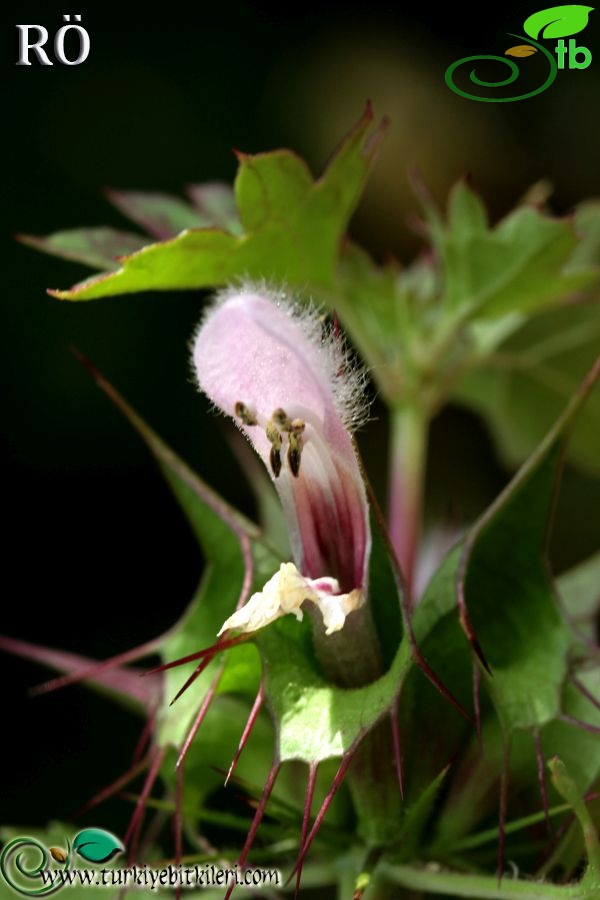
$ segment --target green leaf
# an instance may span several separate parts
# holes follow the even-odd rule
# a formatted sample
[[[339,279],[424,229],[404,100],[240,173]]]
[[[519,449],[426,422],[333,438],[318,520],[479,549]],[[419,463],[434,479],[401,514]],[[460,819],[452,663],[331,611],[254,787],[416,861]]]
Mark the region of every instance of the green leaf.
[[[569,615],[578,626],[591,626],[590,638],[596,633],[595,620],[600,604],[600,551],[592,557],[560,576],[557,585],[560,596]]]
[[[497,843],[499,832],[497,824],[498,800],[498,787],[504,760],[506,736],[493,708],[482,691],[481,702],[482,709],[481,738],[471,732],[467,748],[462,745],[449,790],[445,795],[443,804],[435,823],[435,836],[430,850],[434,857],[447,858],[479,846],[482,839]],[[539,815],[539,787],[536,776],[533,741],[530,732],[518,731],[511,734],[509,769],[510,797],[521,797],[526,791]],[[523,804],[518,809],[532,808]],[[492,822],[496,828],[486,828]]]
[[[484,234],[488,229],[488,218],[484,203],[478,195],[471,189],[466,181],[458,181],[451,191],[448,203],[448,228],[456,233],[458,240],[466,240],[472,236]]]
[[[600,776],[600,742],[595,734],[562,720],[554,720],[542,730],[542,745],[547,756],[558,755],[563,759],[582,794],[594,784]],[[570,681],[564,687],[562,702],[562,709],[567,715],[584,722],[596,728],[600,727],[600,709]],[[577,678],[586,690],[600,702],[600,670],[596,668],[577,671]]]
[[[260,589],[279,565],[280,557],[263,539],[259,529],[212,491],[158,436],[126,401],[88,362],[84,360],[96,382],[123,414],[149,448],[187,518],[206,557],[206,564],[201,585],[181,619],[164,635],[152,642],[152,650],[166,663],[214,645],[217,632],[238,601],[248,562],[241,553],[241,542],[247,543],[252,558],[253,576],[250,591]],[[175,758],[190,730],[204,697],[221,666],[222,671],[215,697],[204,720],[202,737],[193,743],[186,758],[185,813],[190,816],[196,815],[207,795],[222,785],[223,778],[214,768],[227,769],[235,753],[249,712],[248,697],[253,699],[258,689],[261,671],[259,654],[251,642],[217,656],[175,704],[170,703],[198,663],[194,662],[162,672],[161,700],[153,737],[154,745],[169,750],[161,767],[161,777],[172,787],[175,783]],[[237,771],[246,774],[268,766],[272,756],[273,736],[268,720],[260,717],[253,730],[251,750],[242,756]]]
[[[568,305],[535,317],[509,336],[454,388],[452,397],[482,415],[490,427],[504,458],[511,465],[521,462],[533,451],[597,356],[600,333],[600,303],[582,303]],[[594,470],[598,464],[598,435],[600,427],[600,396],[596,393],[589,401],[578,420],[569,449],[571,461],[584,468]]]
[[[436,776],[420,795],[416,801],[409,806],[403,819],[398,840],[399,859],[413,859],[419,857],[419,850],[422,844],[422,835],[439,793],[450,768],[449,764]]]
[[[410,652],[405,644],[399,651],[388,673],[366,688],[344,689],[334,686],[319,673],[311,652],[310,629],[284,618],[258,633],[257,640],[264,660],[265,688],[272,713],[277,724],[278,757],[283,761],[296,759],[310,763],[343,756],[388,710],[401,681],[411,666]]]
[[[285,221],[289,214],[289,208],[301,208],[305,205],[313,187],[313,178],[305,162],[289,150],[280,150],[254,156],[239,154],[239,167],[235,183],[235,194],[242,224],[247,232],[269,226],[270,219],[280,219]]]
[[[576,34],[583,30],[588,23],[589,13],[593,11],[593,7],[578,5],[563,5],[542,10],[529,16],[524,23],[524,30],[529,36],[535,39],[541,37],[549,39],[565,37]]]
[[[130,422],[152,453],[198,539],[207,561],[200,589],[179,622],[162,638],[157,651],[166,663],[214,645],[219,628],[238,603],[248,561],[243,558],[240,541],[246,541],[252,556],[253,575],[250,592],[261,589],[277,568],[281,560],[273,549],[264,541],[258,528],[230,506],[202,481],[159,437],[113,387],[95,371],[96,381]],[[205,670],[190,689],[172,706],[171,701],[197,663],[168,670],[164,673],[163,703],[159,712],[156,740],[159,745],[180,747],[198,710],[199,703],[215,675],[219,660],[215,660]],[[220,690],[252,697],[257,692],[260,675],[260,662],[255,648],[248,644],[228,650],[224,660],[224,672]]]
[[[380,540],[378,520],[372,517],[374,546],[370,570],[370,603],[386,654],[395,646],[396,651],[385,674],[365,687],[349,689],[335,686],[320,673],[314,656],[310,628],[307,621],[300,624],[286,616],[259,632],[256,638],[264,663],[265,691],[275,722],[279,757],[282,761],[296,759],[311,763],[342,756],[354,747],[393,706],[415,666],[409,638],[405,635],[401,637],[398,586],[393,576],[385,542]],[[435,590],[428,590],[416,609],[413,619],[414,634],[426,658],[433,656],[440,637],[436,629],[441,619],[452,613],[451,623],[464,648],[464,640],[458,629],[453,596],[441,595]],[[448,638],[444,632],[442,643]],[[452,710],[453,718],[460,718]],[[468,655],[462,653],[468,664]]]
[[[242,233],[242,228],[237,211],[234,193],[231,186],[227,183],[212,182],[210,183],[189,185],[186,192],[192,201],[196,209],[213,225],[234,233]]]
[[[593,266],[600,269],[600,201],[592,200],[581,204],[576,208],[574,218],[575,228],[580,237],[580,241],[571,258],[568,268],[572,271]]]
[[[485,682],[505,732],[540,727],[556,718],[561,708],[561,695],[567,671],[569,651],[575,641],[557,606],[545,560],[546,538],[557,478],[567,433],[599,374],[598,365],[587,378],[551,432],[505,490],[469,533],[465,541],[457,571],[457,591],[463,596],[475,632],[493,672],[493,677],[486,677]]]
[[[393,395],[396,382],[402,378],[398,376],[398,369],[402,369],[410,324],[407,303],[407,290],[398,284],[400,275],[399,266],[393,263],[381,267],[376,265],[368,253],[353,242],[345,242],[338,272],[336,290],[332,293],[318,293],[318,298],[339,315],[356,348],[372,368],[374,376],[387,396]]]
[[[600,283],[600,204],[592,202],[581,205],[570,219],[555,219],[529,206],[522,206],[491,228],[482,201],[466,182],[460,181],[450,193],[446,223],[428,200],[425,213],[436,253],[424,255],[404,270],[395,260],[378,267],[364,250],[349,242],[344,247],[335,290],[315,292],[318,299],[336,311],[359,351],[372,369],[373,376],[387,401],[393,405],[404,402],[416,403],[430,415],[448,400],[449,392],[459,393],[463,384],[487,366],[487,358],[533,317],[543,315],[545,310],[598,291]],[[577,384],[572,382],[526,451],[531,453]],[[589,354],[578,359],[579,375],[590,361]],[[487,402],[487,385],[481,390],[482,406]]]
[[[147,242],[142,236],[108,228],[83,228],[56,232],[48,237],[40,237],[28,235],[19,235],[19,241],[51,255],[71,260],[96,269],[112,271],[119,268],[118,257],[133,253],[141,249]]]
[[[185,229],[210,227],[214,223],[209,216],[203,215],[194,207],[178,197],[152,192],[122,191],[111,190],[107,192],[108,198],[122,213],[144,229],[147,233],[160,240],[174,236]]]
[[[559,756],[565,764],[581,795],[597,785],[600,774],[600,742],[595,734],[563,721],[554,721],[544,728],[541,737],[546,756]],[[546,860],[541,874],[554,871],[559,863],[567,875],[579,870],[581,861],[585,855],[584,840],[579,828],[574,822],[550,857]],[[566,683],[562,705],[565,713],[596,728],[600,728],[600,709],[595,705],[571,683]],[[600,669],[577,672],[577,677],[586,690],[600,702]]]
[[[452,190],[449,201],[447,226],[432,221],[432,235],[441,255],[444,286],[444,303],[449,310],[461,310],[464,318],[497,318],[512,313],[529,313],[553,305],[598,279],[598,273],[582,266],[568,270],[578,243],[578,236],[573,223],[566,219],[551,218],[530,207],[520,207],[492,228],[488,227],[484,207],[466,183],[461,182]]]
[[[214,229],[185,230],[178,237],[146,247],[123,260],[122,268],[113,274],[96,277],[69,290],[51,292],[61,299],[79,300],[139,291],[213,287],[238,278],[272,279],[304,290],[308,286],[332,287],[340,243],[358,199],[386,124],[369,134],[374,116],[369,108],[344,141],[320,178],[314,180],[303,162],[286,150],[252,156],[240,154],[235,190],[239,216],[245,230],[243,234]],[[143,216],[156,230],[164,224],[148,218],[145,211]],[[135,205],[136,220],[142,221],[142,215]]]
[[[392,882],[408,890],[428,895],[441,895],[446,898],[472,898],[472,900],[527,900],[595,900],[595,889],[584,889],[578,885],[556,885],[549,883],[506,877],[499,883],[498,876],[457,873],[444,869],[438,865],[417,867],[386,864],[382,866],[382,872]]]
[[[108,861],[118,854],[124,852],[125,848],[121,841],[113,834],[105,830],[97,828],[88,828],[78,832],[73,841],[73,849],[86,861],[97,863],[103,863]]]

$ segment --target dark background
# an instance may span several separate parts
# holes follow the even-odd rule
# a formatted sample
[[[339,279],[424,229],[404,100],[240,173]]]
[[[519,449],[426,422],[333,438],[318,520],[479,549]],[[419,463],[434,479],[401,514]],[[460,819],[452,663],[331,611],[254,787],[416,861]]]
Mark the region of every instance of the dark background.
[[[201,293],[145,295],[68,305],[47,297],[46,287],[65,287],[87,274],[87,270],[38,254],[12,240],[15,233],[44,234],[65,227],[126,224],[102,197],[104,186],[180,191],[187,182],[234,178],[233,146],[250,153],[290,145],[318,172],[341,136],[361,114],[366,97],[392,118],[392,129],[352,230],[378,256],[390,251],[407,262],[420,247],[406,220],[417,209],[405,173],[415,162],[440,201],[453,181],[468,170],[496,218],[509,210],[530,183],[544,177],[555,184],[554,210],[565,213],[582,198],[600,193],[599,141],[600,57],[586,71],[562,72],[550,90],[526,102],[501,104],[472,103],[449,92],[443,72],[452,61],[471,53],[504,52],[508,38],[541,3],[486,6],[475,20],[469,3],[433,9],[427,4],[362,5],[348,2],[341,13],[315,3],[271,4],[227,2],[191,14],[170,3],[160,16],[113,5],[77,8],[91,37],[91,57],[80,67],[17,67],[17,23],[40,23],[54,34],[67,7],[8,6],[2,31],[4,184],[0,341],[2,526],[2,618],[0,632],[102,658],[164,631],[184,608],[197,582],[203,564],[184,521],[136,437],[71,356],[70,344],[82,349],[167,440],[227,497],[252,512],[251,499],[222,434],[189,380],[187,344],[203,303]],[[46,676],[41,668],[0,656],[2,684],[0,822],[26,826],[64,817],[127,766],[139,727],[127,714],[78,688],[32,701],[26,689]],[[446,410],[433,425],[428,511],[468,521],[491,500],[508,478],[482,425],[465,411]],[[594,550],[591,521],[599,499],[598,485],[569,470],[565,483],[552,559],[559,571]],[[385,472],[386,415],[376,403],[376,417],[361,440],[372,473]],[[101,824],[122,832],[130,808],[117,801],[101,811]],[[596,52],[599,23],[594,14],[580,41]]]

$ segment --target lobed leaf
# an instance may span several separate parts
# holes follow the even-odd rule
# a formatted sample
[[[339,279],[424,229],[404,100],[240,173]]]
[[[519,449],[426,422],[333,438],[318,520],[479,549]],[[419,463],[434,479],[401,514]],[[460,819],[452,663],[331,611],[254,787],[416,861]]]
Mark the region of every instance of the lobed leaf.
[[[485,682],[505,732],[538,728],[556,719],[561,709],[561,698],[568,667],[569,651],[575,640],[555,601],[551,579],[545,562],[546,542],[553,505],[553,498],[566,438],[600,371],[598,364],[587,378],[559,420],[542,444],[488,511],[482,517],[466,538],[457,570],[457,591],[468,612],[474,632],[494,673]]]
[[[270,279],[303,288],[308,284],[330,287],[333,282],[340,242],[356,204],[386,124],[369,134],[374,116],[369,106],[361,119],[345,139],[320,178],[314,180],[305,164],[291,152],[285,150],[251,156],[240,153],[234,193],[244,234],[213,228],[197,228],[194,224],[172,239],[148,246],[126,258],[117,272],[88,280],[67,291],[50,291],[61,299],[81,300],[137,291],[213,287],[238,278]],[[118,195],[123,205],[157,232],[165,223],[162,218],[157,223],[153,210],[140,212],[137,195]],[[183,211],[178,203],[177,216]]]
[[[106,195],[113,205],[152,236],[160,240],[171,237],[188,228],[204,228],[214,224],[210,216],[204,215],[196,208],[178,197],[156,192],[108,190]]]
[[[113,229],[101,228],[85,228],[60,231],[46,237],[39,237],[28,235],[20,235],[18,240],[45,253],[81,263],[95,269],[113,271],[119,268],[118,258],[139,251],[147,242],[142,236]]]
[[[531,206],[519,207],[491,229],[488,225],[484,207],[477,196],[465,182],[459,182],[450,194],[447,225],[431,223],[432,237],[440,253],[444,286],[444,303],[450,311],[459,309],[464,317],[497,318],[511,313],[528,314],[556,304],[572,294],[598,281],[598,270],[594,267],[569,267],[579,242],[578,234],[574,223],[567,219],[550,218]]]
[[[567,612],[576,624],[591,626],[592,634],[595,630],[595,621],[600,605],[600,551],[593,556],[560,576],[557,583],[558,591]]]
[[[518,463],[532,453],[597,356],[600,336],[600,304],[591,302],[566,305],[558,309],[548,311],[528,321],[503,341],[453,388],[453,398],[481,414],[489,426],[504,458],[511,465]],[[598,465],[597,437],[600,426],[600,397],[597,392],[587,403],[581,414],[569,448],[570,457],[582,468],[593,470]]]
[[[189,185],[186,191],[194,206],[208,221],[212,225],[222,228],[233,233],[241,233],[242,229],[232,188],[228,183],[210,182],[206,183]]]

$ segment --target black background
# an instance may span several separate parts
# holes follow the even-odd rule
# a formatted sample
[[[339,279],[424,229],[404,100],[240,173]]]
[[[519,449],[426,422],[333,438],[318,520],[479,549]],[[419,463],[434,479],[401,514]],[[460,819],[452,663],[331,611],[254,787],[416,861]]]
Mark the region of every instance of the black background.
[[[71,344],[81,348],[182,455],[225,495],[251,513],[251,499],[222,434],[189,380],[187,344],[203,303],[201,293],[146,295],[77,304],[62,303],[46,296],[46,287],[66,287],[88,271],[37,253],[13,241],[15,232],[41,234],[76,225],[126,224],[101,196],[104,186],[180,191],[186,182],[234,178],[233,146],[251,152],[292,145],[318,172],[343,132],[359,117],[367,96],[393,119],[390,140],[353,225],[353,233],[380,257],[388,250],[408,261],[420,245],[405,221],[418,207],[407,186],[406,167],[416,163],[440,200],[454,179],[469,171],[496,217],[507,211],[531,182],[545,176],[555,184],[554,209],[565,213],[579,200],[598,193],[600,57],[585,71],[563,72],[549,91],[531,100],[509,104],[473,103],[451,93],[443,82],[446,66],[465,54],[504,51],[507,31],[516,31],[538,4],[481,5],[476,18],[471,5],[368,5],[349,3],[341,12],[320,4],[269,4],[229,2],[188,12],[174,3],[153,14],[109,4],[93,8],[8,5],[3,25],[3,202],[0,342],[2,525],[2,633],[101,657],[145,641],[170,625],[188,602],[201,571],[202,560],[182,518],[137,439],[69,353]],[[25,827],[64,817],[127,766],[139,725],[125,713],[78,688],[32,701],[26,689],[46,676],[41,668],[2,656],[0,821]],[[483,426],[465,411],[446,410],[433,425],[428,511],[468,521],[492,499],[507,477]],[[80,13],[91,38],[91,57],[80,67],[17,67],[17,23],[41,23],[53,34],[64,12]],[[591,518],[600,498],[597,484],[568,471],[553,552],[556,569],[578,561],[594,549]],[[360,439],[369,465],[383,489],[386,423],[383,409],[375,403],[375,420]],[[122,832],[130,808],[116,800],[102,811],[102,824]],[[593,17],[580,42],[596,50],[598,26]]]

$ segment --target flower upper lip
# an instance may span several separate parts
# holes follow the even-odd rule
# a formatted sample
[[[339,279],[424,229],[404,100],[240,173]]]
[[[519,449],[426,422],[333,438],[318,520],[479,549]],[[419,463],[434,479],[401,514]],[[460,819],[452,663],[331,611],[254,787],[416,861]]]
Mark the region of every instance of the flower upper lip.
[[[371,540],[366,493],[348,423],[364,410],[363,379],[349,361],[340,338],[324,331],[321,319],[313,309],[291,305],[283,294],[251,286],[225,291],[206,314],[196,334],[193,347],[194,367],[198,384],[216,406],[233,418],[253,445],[270,472],[284,510],[297,571],[306,579],[307,599],[319,579],[335,579],[338,597],[353,595],[352,608],[358,595],[363,603],[367,589],[367,574]],[[323,605],[332,593],[323,584]]]

